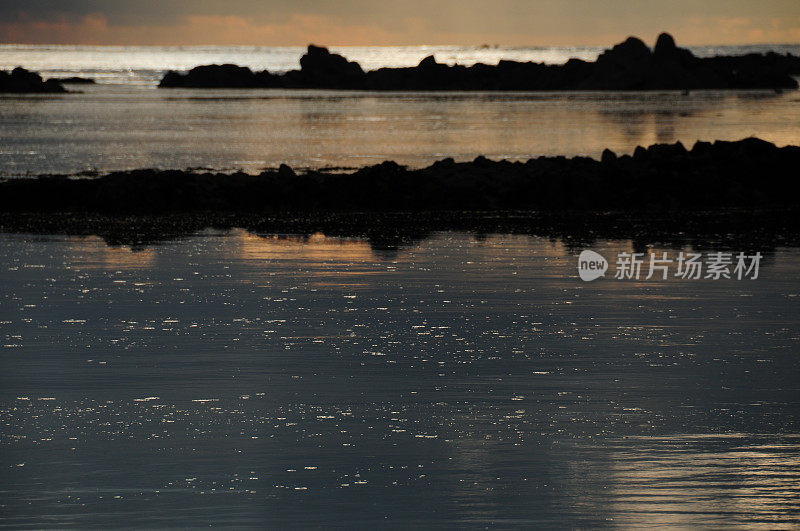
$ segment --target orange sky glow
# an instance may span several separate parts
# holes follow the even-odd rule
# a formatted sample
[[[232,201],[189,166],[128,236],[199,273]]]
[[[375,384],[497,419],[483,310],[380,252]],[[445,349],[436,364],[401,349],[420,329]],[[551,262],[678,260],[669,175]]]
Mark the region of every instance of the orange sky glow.
[[[310,42],[332,45],[471,44],[536,45],[604,45],[616,42],[630,34],[639,35],[649,41],[660,31],[670,31],[684,44],[800,43],[800,1],[766,0],[759,3],[734,0],[710,0],[702,3],[679,0],[668,3],[645,0],[610,0],[604,3],[581,0],[498,1],[466,0],[456,3],[445,0],[424,3],[410,0],[401,5],[364,7],[360,0],[328,2],[310,0],[294,2],[226,2],[165,0],[148,11],[148,2],[143,2],[141,12],[133,12],[122,2],[63,2],[60,9],[43,2],[18,3],[0,0],[0,42],[30,44],[157,45],[303,45]]]

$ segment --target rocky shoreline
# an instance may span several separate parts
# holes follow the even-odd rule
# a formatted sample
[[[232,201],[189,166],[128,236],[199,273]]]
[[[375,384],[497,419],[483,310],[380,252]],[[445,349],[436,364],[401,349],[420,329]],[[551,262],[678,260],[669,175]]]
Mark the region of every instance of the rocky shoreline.
[[[440,64],[432,56],[426,57],[416,67],[379,69],[365,72],[359,64],[319,46],[309,45],[307,53],[300,59],[300,69],[281,74],[265,71],[253,72],[248,68],[230,64],[197,66],[186,73],[170,71],[161,79],[160,88],[260,88],[374,90],[460,90],[543,91],[554,90],[685,90],[708,89],[795,89],[799,84],[792,76],[800,75],[800,57],[775,53],[697,58],[691,51],[677,46],[672,36],[665,33],[660,35],[652,51],[641,39],[632,37],[601,54],[595,63],[572,58],[565,65],[549,65],[531,62],[501,61],[496,65],[477,64],[470,66]]]
[[[21,67],[17,67],[10,72],[0,70],[0,93],[66,93],[67,91],[58,80],[51,79],[46,81],[37,73],[29,71]]]
[[[779,147],[756,138],[733,142],[696,143],[690,151],[679,143],[638,148],[633,155],[617,156],[606,149],[600,161],[584,157],[541,157],[524,162],[494,161],[479,157],[470,162],[439,161],[424,169],[407,169],[389,161],[346,174],[310,171],[298,175],[288,165],[256,175],[153,170],[118,172],[95,178],[49,177],[0,179],[0,232],[100,236],[111,244],[142,246],[191,235],[206,228],[223,229],[242,228],[257,234],[310,234],[321,232],[331,236],[365,238],[374,248],[392,251],[446,229],[477,234],[512,233],[557,238],[576,248],[599,239],[630,239],[639,247],[654,243],[677,246],[730,245],[764,250],[783,245],[800,245],[800,211],[797,200],[800,184],[795,174],[800,164],[800,147]]]
[[[795,173],[800,164],[800,146],[778,147],[766,141],[752,138],[734,142],[697,142],[689,151],[680,143],[638,147],[632,155],[618,156],[607,149],[599,160],[586,157],[538,157],[525,162],[493,161],[480,156],[468,163],[445,159],[421,169],[410,169],[389,161],[347,173],[308,171],[299,174],[286,165],[256,174],[146,169],[112,173],[97,178],[77,179],[64,176],[41,176],[33,179],[9,178],[0,183],[0,212],[84,212],[110,215],[187,213],[209,211],[239,213],[365,212],[428,211],[488,211],[511,210],[538,211],[611,211],[657,213],[733,208],[760,209],[796,208],[800,182]]]

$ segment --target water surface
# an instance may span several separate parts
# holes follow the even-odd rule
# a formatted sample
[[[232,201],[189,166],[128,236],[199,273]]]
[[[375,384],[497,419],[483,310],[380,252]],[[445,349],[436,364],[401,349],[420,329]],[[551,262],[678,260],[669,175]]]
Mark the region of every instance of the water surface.
[[[98,79],[98,86],[72,85],[70,89],[84,93],[63,95],[0,95],[0,176],[123,170],[147,167],[178,169],[200,166],[220,170],[255,172],[284,163],[300,168],[355,167],[391,160],[418,168],[445,157],[468,161],[479,155],[520,160],[542,155],[586,156],[599,157],[604,148],[631,154],[637,145],[682,141],[689,147],[697,140],[735,140],[754,135],[781,145],[800,145],[800,97],[795,90],[780,94],[769,91],[700,91],[685,95],[678,92],[616,93],[387,93],[310,90],[160,90],[155,87],[166,69],[186,70],[199,64],[232,63],[281,73],[297,67],[305,48],[234,46],[176,47],[52,46],[0,45],[0,70],[22,65],[49,77],[86,76]],[[603,48],[583,47],[408,46],[404,47],[344,47],[332,49],[360,62],[367,70],[387,66],[413,66],[429,54],[448,64],[496,63],[501,59],[564,64],[571,57],[594,61]],[[800,45],[692,47],[698,56],[772,52],[800,54]]]
[[[419,168],[446,157],[469,161],[479,155],[520,160],[543,155],[588,156],[598,158],[606,147],[621,153],[632,153],[636,146],[682,141],[689,149],[696,141],[735,140],[754,135],[781,145],[800,145],[800,95],[795,91],[778,94],[771,91],[699,91],[686,95],[676,92],[616,93],[378,93],[308,90],[183,90],[114,85],[82,86],[83,95],[0,97],[0,176],[17,176],[31,174],[123,170],[148,167],[175,169],[194,167],[255,172],[285,163],[297,168],[358,167],[390,160]]]
[[[32,527],[340,525],[595,526],[659,524],[681,526],[792,528],[800,525],[800,369],[797,359],[800,249],[769,249],[757,281],[579,281],[574,248],[543,238],[445,233],[398,250],[376,249],[358,239],[258,236],[238,231],[222,234],[209,233],[134,251],[89,238],[0,235],[0,527]],[[592,247],[608,256],[632,248],[628,241],[601,241]]]

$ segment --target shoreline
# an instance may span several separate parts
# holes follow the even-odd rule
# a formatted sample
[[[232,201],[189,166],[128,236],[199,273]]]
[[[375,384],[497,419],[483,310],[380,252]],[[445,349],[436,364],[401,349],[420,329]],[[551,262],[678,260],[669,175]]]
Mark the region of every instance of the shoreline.
[[[800,57],[774,53],[698,58],[688,49],[678,47],[671,35],[662,32],[652,50],[640,39],[633,37],[606,50],[593,62],[572,58],[562,65],[502,60],[496,65],[478,63],[471,66],[438,64],[433,55],[426,57],[416,67],[382,68],[366,72],[359,64],[320,46],[309,45],[306,53],[300,60],[300,70],[291,70],[285,73],[272,73],[267,70],[253,72],[250,68],[230,64],[197,66],[185,73],[168,71],[161,80],[159,88],[265,88],[365,90],[373,91],[456,90],[460,91],[635,90],[679,90],[763,88],[780,90],[798,88],[798,82],[791,76],[800,75]]]
[[[497,91],[501,92],[582,91],[606,91],[771,89],[775,90],[796,89],[800,75],[800,55],[793,55],[794,50],[744,49],[733,55],[716,51],[717,55],[696,54],[688,48],[678,47],[671,35],[662,32],[652,48],[636,37],[629,37],[625,41],[603,50],[596,59],[571,57],[560,63],[526,61],[522,58],[493,58],[485,63],[447,64],[439,62],[430,54],[415,66],[384,66],[377,62],[370,71],[323,46],[308,45],[306,54],[300,57],[300,69],[292,69],[288,63],[275,70],[252,71],[249,67],[232,64],[202,64],[183,72],[169,70],[164,74],[163,66],[152,65],[160,88],[267,88],[356,90],[375,92],[392,91]],[[44,80],[41,75],[19,66],[13,70],[0,71],[0,94],[43,93],[72,93],[62,84],[96,84],[95,80],[77,72],[68,77],[54,77]]]
[[[456,162],[449,157],[424,168],[410,169],[389,161],[348,172],[334,173],[312,170],[298,173],[286,165],[254,175],[241,172],[219,173],[197,170],[166,170],[144,169],[109,173],[97,178],[71,179],[63,175],[43,175],[36,178],[8,178],[0,181],[0,212],[81,212],[111,214],[164,214],[212,211],[239,213],[262,213],[336,211],[342,212],[443,211],[456,210],[487,211],[491,210],[673,212],[730,208],[763,209],[794,208],[800,185],[789,169],[800,167],[800,146],[779,147],[754,137],[737,141],[697,142],[690,150],[679,143],[637,147],[633,154],[618,156],[606,148],[599,161],[588,157],[543,156],[522,162],[496,161],[480,156],[469,162]]]
[[[37,178],[0,180],[0,231],[18,233],[100,235],[110,241],[134,245],[185,236],[208,228],[242,228],[258,233],[312,234],[316,232],[345,237],[364,237],[390,247],[444,230],[484,233],[523,233],[581,241],[596,239],[629,239],[642,242],[695,240],[698,244],[718,238],[760,242],[769,247],[783,243],[800,244],[800,208],[797,203],[800,185],[790,169],[800,167],[800,146],[777,147],[766,141],[752,138],[734,142],[697,142],[689,151],[681,144],[656,144],[619,157],[607,149],[600,160],[583,157],[541,157],[523,162],[494,161],[481,157],[459,164],[448,158],[421,169],[409,169],[389,161],[342,174],[310,170],[299,174],[286,165],[257,175],[184,171],[136,170],[83,179],[44,175]]]
[[[654,214],[622,212],[533,211],[339,212],[316,212],[265,214],[240,214],[212,211],[177,214],[145,215],[141,214],[121,216],[85,213],[0,213],[0,233],[24,235],[60,235],[72,237],[98,237],[111,246],[127,246],[138,249],[195,236],[206,230],[225,231],[241,229],[255,235],[307,238],[316,233],[335,238],[365,240],[375,250],[391,254],[445,232],[469,233],[479,240],[491,235],[521,235],[558,240],[572,250],[589,247],[601,240],[630,240],[637,251],[643,251],[652,245],[678,249],[689,246],[696,250],[753,250],[769,255],[778,247],[791,246],[800,247],[800,208],[776,210],[748,210],[736,209]]]

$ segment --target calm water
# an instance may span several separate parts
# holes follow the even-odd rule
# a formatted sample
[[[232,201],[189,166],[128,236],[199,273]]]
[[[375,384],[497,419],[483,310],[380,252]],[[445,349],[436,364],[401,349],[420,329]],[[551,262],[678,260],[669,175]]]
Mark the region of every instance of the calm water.
[[[444,233],[395,252],[373,249],[362,240],[261,237],[237,231],[224,234],[209,233],[135,251],[91,238],[0,235],[0,527],[204,526],[322,525],[601,526],[657,524],[680,526],[795,528],[800,524],[800,373],[798,342],[800,248],[780,248],[769,253],[757,281],[579,281],[575,249],[541,238]],[[592,247],[608,256],[631,247],[628,241],[603,241]]]
[[[86,87],[83,94],[0,98],[0,175],[9,176],[46,173],[74,173],[87,170],[108,171],[147,167],[172,168],[202,167],[253,172],[287,163],[294,167],[354,167],[390,160],[420,168],[447,156],[466,161],[480,155],[496,158],[525,159],[541,155],[586,155],[598,158],[606,147],[621,153],[632,153],[637,145],[682,141],[689,147],[697,140],[735,140],[754,135],[782,145],[800,145],[800,95],[794,91],[781,94],[766,91],[673,93],[538,93],[518,94],[482,93],[363,93],[324,91],[240,90],[172,90],[118,85]]]
[[[145,167],[180,169],[194,167],[255,172],[284,163],[300,168],[355,167],[391,159],[417,168],[449,156],[462,161],[483,155],[495,158],[525,159],[541,155],[583,155],[598,157],[604,148],[631,154],[637,145],[681,141],[690,146],[697,140],[736,140],[753,135],[784,145],[800,143],[800,95],[795,91],[779,94],[769,91],[669,93],[371,93],[320,91],[245,90],[160,90],[154,87],[165,69],[186,69],[199,64],[230,62],[278,71],[297,67],[302,48],[205,47],[201,48],[18,46],[0,45],[0,69],[21,64],[50,76],[91,75],[101,82],[96,86],[72,86],[84,93],[53,96],[0,96],[0,176],[121,170]],[[494,63],[501,58],[559,63],[570,57],[595,58],[600,48],[373,47],[337,49],[368,67],[413,65],[430,53],[443,62]],[[698,48],[698,55],[731,54],[770,50],[800,54],[800,45]]]

